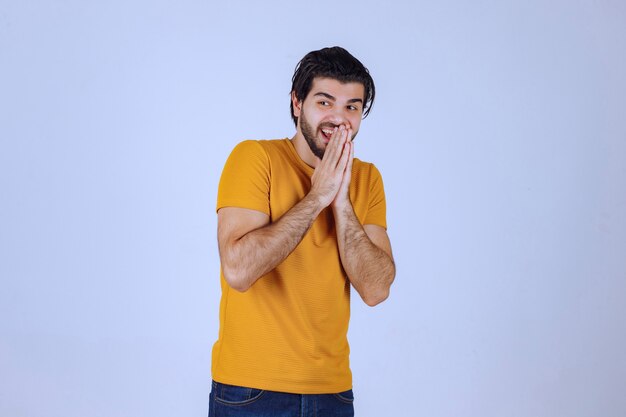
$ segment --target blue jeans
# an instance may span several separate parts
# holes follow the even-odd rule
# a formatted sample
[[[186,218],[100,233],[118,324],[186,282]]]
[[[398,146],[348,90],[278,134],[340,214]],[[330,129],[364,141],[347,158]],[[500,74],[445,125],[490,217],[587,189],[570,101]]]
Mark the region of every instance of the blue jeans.
[[[354,417],[353,401],[354,401],[352,390],[334,394],[294,394],[262,390],[224,384],[214,381],[213,380],[209,403],[209,417],[239,417],[243,416],[250,417]]]

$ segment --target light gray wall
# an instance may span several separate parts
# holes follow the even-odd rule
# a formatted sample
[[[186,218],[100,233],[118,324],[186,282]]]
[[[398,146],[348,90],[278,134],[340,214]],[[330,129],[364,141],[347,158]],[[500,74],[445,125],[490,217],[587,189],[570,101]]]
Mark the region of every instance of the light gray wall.
[[[376,163],[384,176],[388,201],[388,223],[399,271],[389,301],[371,310],[354,297],[350,335],[357,416],[425,416],[616,417],[626,415],[626,5],[618,0],[582,1],[435,2],[151,1],[2,1],[0,10],[0,416],[206,416],[210,374],[210,348],[216,337],[219,290],[214,208],[217,183],[226,156],[240,139],[292,136],[287,99],[294,65],[307,51],[337,44],[348,48],[370,68],[378,89],[377,100],[357,139],[356,156]]]

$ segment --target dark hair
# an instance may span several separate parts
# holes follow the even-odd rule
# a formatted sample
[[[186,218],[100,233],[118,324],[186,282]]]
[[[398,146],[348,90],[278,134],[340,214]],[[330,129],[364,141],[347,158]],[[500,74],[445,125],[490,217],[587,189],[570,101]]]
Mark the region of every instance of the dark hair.
[[[303,101],[307,96],[311,89],[314,78],[319,77],[331,78],[343,83],[354,82],[361,83],[364,87],[365,96],[363,118],[367,117],[374,101],[375,93],[375,88],[373,80],[367,69],[362,63],[343,48],[336,46],[321,49],[317,51],[309,52],[297,65],[292,80],[292,87],[291,92],[295,92],[296,97],[299,101]],[[297,127],[297,117],[294,116],[293,102],[290,100],[291,116]]]

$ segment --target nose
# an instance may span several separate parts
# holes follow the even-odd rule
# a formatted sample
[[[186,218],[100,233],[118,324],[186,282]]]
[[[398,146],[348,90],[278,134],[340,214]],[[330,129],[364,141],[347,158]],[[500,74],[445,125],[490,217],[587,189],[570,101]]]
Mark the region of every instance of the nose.
[[[347,110],[338,106],[331,110],[330,119],[330,121],[334,124],[338,126],[342,124],[350,125],[349,124]]]

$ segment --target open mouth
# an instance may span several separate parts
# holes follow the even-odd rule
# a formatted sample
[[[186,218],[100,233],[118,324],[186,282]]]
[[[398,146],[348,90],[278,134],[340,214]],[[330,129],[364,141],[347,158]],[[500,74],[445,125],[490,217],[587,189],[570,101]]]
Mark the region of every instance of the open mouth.
[[[323,136],[326,142],[328,142],[334,132],[334,128],[325,128],[321,129],[322,136]]]

